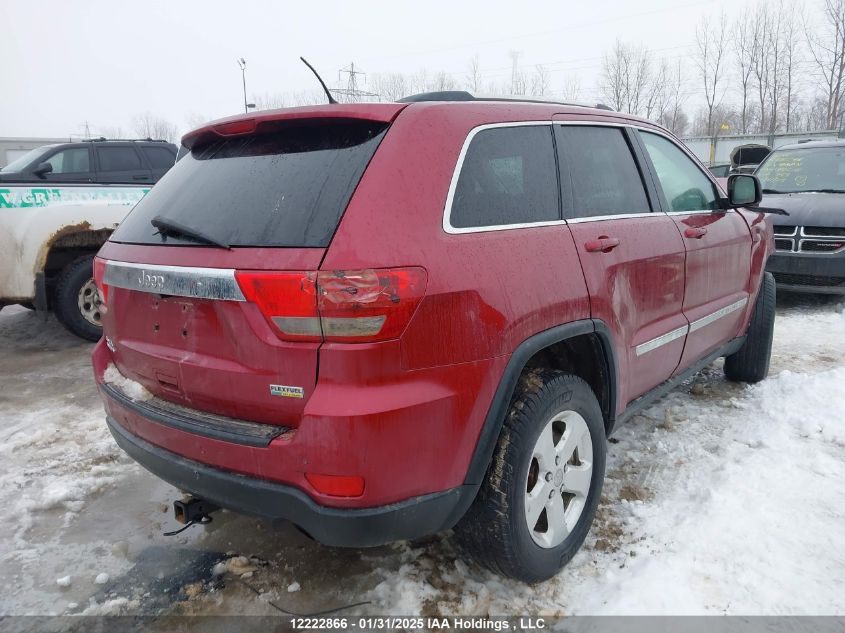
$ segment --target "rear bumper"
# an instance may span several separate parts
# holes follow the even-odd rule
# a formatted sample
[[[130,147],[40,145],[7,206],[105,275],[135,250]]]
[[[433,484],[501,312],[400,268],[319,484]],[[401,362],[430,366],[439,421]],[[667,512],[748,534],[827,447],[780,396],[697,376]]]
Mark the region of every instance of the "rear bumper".
[[[348,547],[371,547],[395,541],[416,538],[451,528],[464,513],[474,497],[477,486],[463,486],[440,492],[416,497],[381,507],[345,509],[331,508],[317,504],[308,495],[296,488],[225,471],[185,458],[155,446],[130,433],[112,418],[107,417],[108,426],[118,445],[137,462],[158,477],[182,490],[236,512],[272,520],[284,520],[293,522],[318,541],[326,545]]]
[[[845,253],[833,254],[813,254],[776,252],[769,257],[765,270],[773,273],[779,289],[800,292],[824,294],[845,294]]]

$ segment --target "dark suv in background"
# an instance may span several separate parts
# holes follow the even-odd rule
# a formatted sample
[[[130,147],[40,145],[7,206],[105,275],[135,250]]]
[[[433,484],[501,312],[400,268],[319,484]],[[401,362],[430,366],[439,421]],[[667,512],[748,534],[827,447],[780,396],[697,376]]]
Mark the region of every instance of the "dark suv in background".
[[[790,291],[827,294],[845,294],[845,141],[809,141],[781,147],[772,152],[755,172],[762,184],[764,197],[762,205],[783,210],[789,215],[774,216],[775,252],[768,262],[767,269],[773,273],[779,287]]]
[[[0,183],[52,183],[151,184],[157,182],[176,161],[177,149],[175,145],[164,141],[148,139],[142,140],[109,140],[101,138],[96,139],[43,146],[30,151],[0,170]]]
[[[219,121],[187,134],[182,143],[190,150],[130,213],[94,259],[105,333],[92,356],[111,431],[121,447],[152,472],[195,496],[176,505],[178,519],[198,518],[218,507],[295,523],[314,538],[331,545],[370,546],[454,528],[469,553],[493,570],[531,582],[549,577],[570,560],[586,537],[602,490],[607,435],[618,424],[720,356],[729,380],[761,381],[768,372],[774,314],[774,281],[762,271],[772,245],[770,226],[756,209],[760,187],[754,175],[731,175],[727,195],[681,142],[655,123],[605,110],[561,104],[474,100],[440,102],[435,95],[402,103],[333,105],[268,111]]]

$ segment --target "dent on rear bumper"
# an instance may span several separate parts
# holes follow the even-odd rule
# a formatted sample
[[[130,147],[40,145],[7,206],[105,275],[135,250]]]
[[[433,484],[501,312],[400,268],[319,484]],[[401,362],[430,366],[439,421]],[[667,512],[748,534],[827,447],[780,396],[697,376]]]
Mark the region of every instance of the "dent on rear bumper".
[[[478,487],[462,486],[436,493],[424,495],[381,507],[354,509],[329,508],[315,503],[307,494],[293,487],[231,473],[180,456],[139,439],[109,416],[108,426],[118,445],[147,470],[178,488],[237,512],[274,520],[285,520],[293,522],[318,541],[332,546],[366,547],[423,536],[451,528],[463,515],[474,497]]]
[[[380,506],[459,487],[463,482],[489,404],[507,358],[406,372],[398,382],[361,386],[318,384],[296,429],[272,441],[265,449],[199,436],[149,420],[103,394],[107,414],[126,431],[144,442],[190,460],[221,470],[299,489],[322,507],[361,508]],[[306,472],[333,475],[357,475],[366,479],[363,496],[351,498],[326,496],[313,489],[304,477]],[[110,354],[102,340],[93,351],[95,375],[99,383]]]

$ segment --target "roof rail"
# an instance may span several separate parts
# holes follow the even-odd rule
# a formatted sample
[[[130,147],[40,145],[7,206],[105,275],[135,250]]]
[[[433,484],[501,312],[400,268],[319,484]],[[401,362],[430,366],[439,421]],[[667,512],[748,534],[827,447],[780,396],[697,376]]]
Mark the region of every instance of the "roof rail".
[[[127,138],[123,139],[115,138],[98,137],[94,138],[81,139],[72,142],[155,142],[168,143],[167,139],[153,139],[149,137],[145,138]]]
[[[501,97],[493,96],[489,97],[483,96],[475,96],[467,91],[453,90],[455,91],[440,91],[428,92],[411,95],[396,100],[401,103],[426,102],[451,101],[485,101],[508,102],[516,102],[550,104],[591,108],[614,111],[611,107],[601,103],[593,105],[578,103],[539,99],[516,96]]]

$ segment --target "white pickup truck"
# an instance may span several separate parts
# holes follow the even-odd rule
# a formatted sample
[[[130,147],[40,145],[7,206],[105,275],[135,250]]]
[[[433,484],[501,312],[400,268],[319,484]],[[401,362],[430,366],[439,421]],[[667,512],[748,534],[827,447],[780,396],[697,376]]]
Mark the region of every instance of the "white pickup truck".
[[[150,190],[151,185],[53,184],[34,186],[30,184],[7,184],[0,181],[0,305],[20,304],[45,312],[52,311],[66,328],[77,335],[90,340],[98,340],[101,335],[98,293],[92,277],[92,258],[112,232],[136,203]]]

